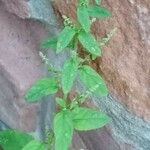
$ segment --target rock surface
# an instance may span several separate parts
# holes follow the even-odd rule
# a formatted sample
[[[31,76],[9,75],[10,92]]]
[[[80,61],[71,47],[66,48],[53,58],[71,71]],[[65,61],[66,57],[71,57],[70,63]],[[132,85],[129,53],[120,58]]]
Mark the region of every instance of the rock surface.
[[[150,89],[150,59],[149,61],[150,53],[150,33],[150,5],[149,0],[141,0],[137,2],[134,0],[130,0],[124,1],[116,0],[115,3],[111,0],[105,0],[102,4],[111,10],[113,17],[109,19],[97,21],[92,28],[93,33],[98,37],[102,37],[116,26],[118,29],[116,34],[103,51],[103,57],[95,61],[93,65],[104,77],[107,81],[112,96],[109,96],[105,99],[93,97],[97,105],[105,111],[113,119],[110,125],[107,129],[103,129],[86,133],[75,134],[73,146],[71,149],[100,150],[149,150],[150,146]],[[32,132],[36,136],[43,138],[45,129],[51,122],[50,112],[52,112],[54,108],[52,102],[49,101],[49,98],[42,103],[30,105],[25,102],[23,98],[25,92],[35,80],[40,78],[45,75],[46,71],[44,69],[38,56],[39,44],[42,38],[47,36],[47,32],[45,26],[41,22],[48,23],[51,35],[59,31],[55,17],[48,0],[0,0],[0,27],[1,31],[0,42],[0,103],[0,119],[11,128],[16,128]],[[54,5],[55,11],[60,15],[64,14],[72,18],[75,18],[75,0],[63,0],[65,1],[57,0]],[[59,57],[50,51],[49,56],[50,60],[55,62],[54,66],[61,67],[63,62],[66,58],[68,54],[63,54]],[[148,121],[143,121],[143,118]],[[39,22],[34,20],[39,20]]]
[[[48,0],[35,0],[37,1],[33,0],[1,0],[4,4],[4,8],[5,6],[6,10],[13,14],[15,14],[15,15],[20,17],[21,18],[25,19],[26,18],[43,21],[49,24],[54,25],[55,21],[54,17],[53,16],[53,12],[50,5],[50,1]]]
[[[9,126],[15,128],[19,128],[25,130],[33,130],[36,124],[37,108],[37,104],[32,104],[34,105],[27,104],[23,98],[26,90],[30,87],[32,83],[43,75],[42,66],[38,53],[37,46],[40,40],[40,37],[45,34],[41,24],[34,23],[33,21],[22,20],[11,14],[10,14],[4,10],[4,6],[0,2],[0,26],[1,30],[0,43],[0,97],[0,118]]]
[[[28,6],[28,4],[26,0],[2,0],[2,1],[5,5],[6,9],[10,12],[22,18],[29,18],[30,16],[30,10]]]

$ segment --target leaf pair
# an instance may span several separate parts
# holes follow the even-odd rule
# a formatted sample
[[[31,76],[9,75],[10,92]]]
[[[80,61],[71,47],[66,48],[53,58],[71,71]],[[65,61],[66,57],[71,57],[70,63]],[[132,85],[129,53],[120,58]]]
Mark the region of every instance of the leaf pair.
[[[67,150],[72,141],[73,131],[75,129],[81,131],[85,131],[95,129],[102,127],[108,123],[110,119],[109,118],[108,116],[101,112],[91,110],[91,109],[86,108],[82,108],[78,107],[79,108],[75,108],[72,112],[68,110],[65,110],[60,112],[55,116],[54,123],[55,142],[55,150]]]
[[[101,56],[101,47],[100,49],[99,45],[93,35],[84,31],[80,31],[78,35],[78,38],[81,43],[87,52],[91,53],[92,54],[97,56]],[[65,28],[61,33],[58,39],[57,44],[57,52],[61,52],[64,48],[68,46],[68,45],[71,41],[75,35],[76,34],[75,30],[69,27],[65,27]]]
[[[96,40],[93,35],[89,33],[90,29],[90,20],[89,16],[90,16],[89,12],[89,8],[85,5],[79,5],[77,9],[77,16],[78,20],[81,25],[83,29],[83,31],[80,31],[79,36],[78,34],[78,38],[81,44],[82,44],[86,51],[92,54],[97,56],[101,56],[101,49],[98,44]]]
[[[56,49],[56,53],[60,53],[64,48],[69,47],[69,48],[73,45],[70,45],[71,42],[77,32],[78,31],[74,28],[69,26],[66,26],[61,32],[58,37],[49,38],[49,39],[43,42],[42,41],[41,48],[49,48]]]
[[[33,137],[28,134],[18,131],[14,130],[4,130],[6,131],[1,131],[0,134],[0,144],[3,148],[5,150],[32,150],[30,149],[35,150],[45,150],[45,145],[41,142],[33,139]]]
[[[77,9],[77,16],[78,20],[82,27],[83,31],[80,32],[78,38],[81,43],[86,50],[87,51],[93,55],[97,56],[101,56],[101,49],[98,44],[94,36],[89,33],[90,29],[90,16],[93,17],[107,17],[111,15],[111,14],[106,8],[100,7],[96,5],[89,5],[91,6],[83,5],[79,5]],[[56,48],[56,53],[60,53],[64,48],[68,47],[71,42],[76,34],[78,33],[78,30],[75,28],[70,26],[66,26],[62,31],[58,37],[54,37],[47,40],[48,41],[43,42],[41,47],[44,48]],[[96,1],[96,3],[99,3],[99,1]]]
[[[102,96],[106,96],[108,94],[108,90],[105,82],[99,74],[94,70],[90,67],[86,65],[84,65],[79,69],[79,73],[81,80],[88,89],[90,89],[97,86],[97,89],[93,92],[96,94]],[[78,71],[78,65],[79,63],[76,57],[76,59],[71,58],[69,61],[68,59],[64,65],[62,73],[62,82],[61,80],[63,92],[66,94],[68,94],[72,87],[74,81],[77,75]]]
[[[77,8],[77,17],[79,22],[84,30],[84,31],[88,33],[90,30],[91,23],[90,21],[90,17],[96,17],[103,18],[111,16],[111,14],[107,9],[97,5],[92,5],[88,6],[86,5],[82,5],[80,4]],[[97,0],[96,3],[96,4],[100,3],[100,0]]]

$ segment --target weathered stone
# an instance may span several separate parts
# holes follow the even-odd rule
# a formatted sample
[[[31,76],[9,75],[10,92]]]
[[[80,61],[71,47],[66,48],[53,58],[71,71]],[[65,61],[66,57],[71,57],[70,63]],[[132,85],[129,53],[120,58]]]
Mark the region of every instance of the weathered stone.
[[[128,109],[134,112],[138,115],[146,119],[150,120],[150,101],[149,103],[150,95],[150,67],[149,69],[150,63],[149,59],[150,55],[149,47],[150,48],[149,40],[150,30],[150,26],[148,23],[150,20],[150,13],[149,11],[150,7],[150,3],[147,1],[142,1],[134,4],[127,1],[119,2],[114,3],[112,11],[114,14],[113,20],[110,26],[113,24],[119,29],[116,35],[113,39],[109,46],[105,49],[103,54],[102,61],[97,61],[98,64],[101,64],[98,68],[102,71],[107,81],[110,88],[111,93],[112,93],[126,105]],[[108,28],[109,25],[106,22],[106,25],[99,23],[99,25]],[[108,1],[108,5],[113,5],[112,2]],[[139,12],[144,9],[146,12]],[[95,28],[99,27],[97,24]]]
[[[77,132],[75,132],[73,137],[73,141],[72,146],[70,149],[71,150],[88,150],[88,147],[87,147],[82,139]]]
[[[1,0],[4,4],[4,6],[7,11],[12,13],[19,17],[24,19],[26,18],[31,19],[31,18],[35,20],[39,20],[44,22],[50,25],[51,25],[56,28],[56,21],[54,16],[53,11],[50,4],[50,0],[32,0]]]
[[[135,150],[149,150],[150,136],[149,130],[150,128],[150,123],[136,116],[137,114],[148,120],[150,119],[149,103],[148,99],[150,98],[149,91],[149,67],[150,61],[148,60],[149,56],[149,17],[149,12],[150,4],[147,0],[135,2],[134,0],[127,1],[117,0],[115,3],[110,0],[105,0],[104,5],[112,11],[113,15],[112,19],[101,20],[95,23],[93,27],[93,32],[98,36],[103,36],[113,28],[118,27],[117,33],[109,44],[108,48],[105,48],[102,58],[96,60],[94,65],[98,71],[102,72],[108,83],[112,95],[117,96],[117,100],[109,96],[104,100],[100,98],[94,98],[96,102],[112,119],[110,130],[106,129],[98,131],[93,131],[86,134],[82,133],[75,135],[74,142],[79,143],[78,146],[74,143],[72,149],[77,149],[82,148],[86,150]],[[0,99],[0,120],[3,120],[9,127],[32,131],[35,136],[38,134],[42,139],[44,136],[45,129],[53,121],[50,115],[54,108],[54,105],[48,99],[41,104],[28,105],[24,100],[23,96],[27,88],[37,79],[43,75],[41,63],[38,54],[38,44],[42,37],[45,37],[46,31],[40,23],[29,20],[24,20],[7,13],[6,10],[22,18],[31,18],[35,20],[43,21],[51,25],[51,33],[55,34],[58,30],[54,15],[48,0],[31,0],[27,1],[23,0],[18,1],[16,0],[2,0],[4,5],[0,4],[0,26],[1,30],[0,43]],[[55,3],[55,10],[62,14],[75,18],[75,0],[63,1],[57,0]],[[56,67],[61,68],[62,65],[67,56],[65,53],[58,56],[51,52],[49,52],[49,57]],[[118,98],[122,104],[118,103]]]
[[[131,146],[124,143],[118,144],[113,138],[110,133],[109,129],[105,128],[100,128],[102,129],[92,131],[84,132],[80,132],[79,134],[87,148],[89,149],[87,150],[121,150],[119,149],[128,150],[133,150]]]
[[[25,0],[2,0],[2,3],[3,1],[8,11],[22,18],[29,18],[30,17],[30,13],[28,12],[30,12],[27,1]]]
[[[129,111],[126,106],[124,106],[120,103],[118,103],[117,99],[116,99],[109,95],[109,96],[104,98],[92,97],[95,101],[97,105],[101,108],[101,110],[105,112],[110,116],[112,120],[109,125],[110,125],[110,135],[113,137],[120,147],[121,150],[123,150],[125,149],[124,144],[127,144],[126,149],[128,150],[128,148],[132,150],[149,150],[150,144],[150,121],[144,121],[143,118],[137,117],[134,113]]]
[[[23,98],[26,90],[30,87],[32,83],[43,75],[42,67],[40,59],[38,55],[38,50],[37,46],[40,40],[45,34],[45,32],[41,24],[35,23],[32,21],[22,20],[8,13],[3,9],[3,5],[0,3],[0,26],[1,30],[0,43],[0,105],[0,119],[4,122],[9,126],[13,128],[17,128],[25,130],[31,130],[35,129],[37,118],[38,104],[27,104]]]
[[[0,121],[0,131],[3,130],[10,128],[4,123],[5,122]]]

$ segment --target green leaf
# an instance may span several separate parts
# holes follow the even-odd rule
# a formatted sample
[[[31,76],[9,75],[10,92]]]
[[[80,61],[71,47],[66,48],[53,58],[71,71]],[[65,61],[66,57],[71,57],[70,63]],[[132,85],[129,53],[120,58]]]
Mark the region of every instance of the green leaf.
[[[95,1],[97,5],[101,4],[101,0],[95,0]]]
[[[77,12],[77,16],[78,20],[82,27],[86,32],[89,32],[90,30],[90,21],[88,11],[86,6],[84,5],[80,5],[79,7],[78,5]]]
[[[79,69],[81,81],[84,83],[87,88],[92,89],[90,88],[98,86],[95,91],[94,93],[97,95],[103,96],[107,96],[108,92],[108,90],[104,80],[102,78],[97,72],[90,67],[86,65],[82,66],[82,68],[80,70]]]
[[[57,47],[57,53],[61,52],[63,49],[67,47],[73,38],[76,33],[76,30],[74,28],[67,26],[62,30],[62,32],[60,34],[58,38]]]
[[[55,141],[55,150],[68,150],[68,148],[70,145],[72,140],[73,132],[73,124],[71,114],[71,112],[67,110],[66,111],[62,111],[55,116],[54,121],[54,125]]]
[[[88,10],[89,16],[94,17],[98,17],[103,18],[112,16],[111,15],[111,13],[109,12],[110,11],[105,8],[95,5],[92,5],[88,7]]]
[[[55,141],[54,132],[52,128],[50,129],[51,128],[47,128],[45,132],[45,137],[46,135],[45,142],[47,144],[47,148],[49,148],[46,150],[51,150],[54,148],[52,148],[54,144]]]
[[[73,121],[74,127],[76,130],[85,131],[89,130],[96,129],[100,128],[106,125],[110,120],[110,118],[105,114],[101,112],[96,111],[88,108],[83,108],[79,107],[75,109],[74,109],[72,113],[73,115]]]
[[[77,0],[79,1],[79,5],[84,5],[88,6],[89,4],[89,0]]]
[[[96,55],[92,55],[92,60],[96,60],[97,56]]]
[[[78,62],[76,58],[71,58],[71,59],[66,61],[63,68],[62,75],[62,88],[64,93],[66,94],[71,90],[72,86],[77,74],[78,66]]]
[[[74,100],[73,100],[70,105],[70,109],[72,109],[79,106],[79,105],[78,101]]]
[[[43,49],[48,48],[56,49],[57,47],[57,37],[52,37],[54,38],[49,38],[41,43],[41,48],[45,48]]]
[[[86,50],[87,51],[94,55],[99,56],[101,56],[101,50],[99,46],[99,45],[94,37],[94,36],[89,33],[83,32],[84,31],[80,32],[80,33],[78,37],[79,40],[83,46]]]
[[[3,148],[5,150],[20,150],[28,143],[32,140],[33,140],[33,137],[25,133],[19,131],[11,130],[6,130],[4,131],[0,131],[0,144]]]
[[[64,99],[57,97],[56,96],[56,100],[57,104],[63,108],[66,108],[66,101]]]
[[[29,102],[35,102],[41,99],[42,97],[47,96],[51,94],[53,94],[57,92],[58,91],[58,87],[56,79],[52,78],[53,79],[48,78],[44,78],[44,79],[39,80],[28,90],[26,96],[25,94],[25,99]]]
[[[45,145],[41,142],[36,140],[34,140],[30,142],[26,145],[25,146],[22,150],[46,150],[46,149]]]

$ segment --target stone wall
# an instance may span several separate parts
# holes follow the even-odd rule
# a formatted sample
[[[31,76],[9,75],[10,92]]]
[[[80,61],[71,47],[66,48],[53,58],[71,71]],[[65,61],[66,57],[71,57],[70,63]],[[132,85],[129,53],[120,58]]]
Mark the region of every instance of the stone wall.
[[[150,30],[150,5],[149,0],[139,0],[138,2],[134,0],[116,0],[115,2],[111,0],[103,0],[102,5],[107,7],[113,14],[112,18],[97,21],[92,28],[93,33],[98,37],[104,37],[112,28],[117,27],[117,32],[107,46],[103,50],[103,56],[94,61],[93,65],[103,76],[106,80],[111,93],[107,98],[94,97],[94,103],[109,115],[112,119],[112,121],[108,127],[100,130],[83,133],[75,134],[73,147],[70,149],[105,150],[150,150],[150,85]],[[51,126],[51,113],[54,109],[54,105],[52,101],[53,97],[48,97],[41,103],[31,105],[26,103],[23,98],[25,92],[31,85],[34,81],[46,75],[46,70],[42,64],[38,54],[39,50],[39,44],[41,40],[49,35],[51,36],[56,34],[59,30],[59,25],[56,20],[56,16],[66,15],[72,18],[75,18],[75,9],[76,5],[75,0],[57,0],[53,3],[54,13],[49,0],[28,0],[0,0],[0,29],[1,29],[0,44],[0,120],[6,124],[11,128],[15,128],[31,132],[36,136],[43,138],[44,136],[44,131],[47,126]],[[58,57],[50,50],[48,55],[51,61],[55,61],[55,66],[60,67],[67,56],[67,54],[63,54]],[[77,88],[81,88],[79,84],[77,84]]]

